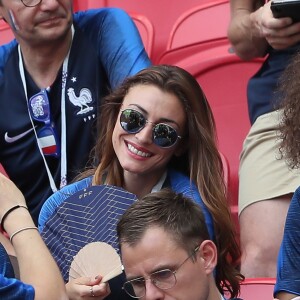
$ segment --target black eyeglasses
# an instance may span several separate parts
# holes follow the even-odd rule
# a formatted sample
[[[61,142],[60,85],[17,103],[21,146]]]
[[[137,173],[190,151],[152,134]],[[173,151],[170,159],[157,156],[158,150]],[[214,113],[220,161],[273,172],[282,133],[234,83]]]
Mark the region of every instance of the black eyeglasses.
[[[170,289],[175,286],[177,282],[176,275],[178,271],[184,264],[186,262],[198,251],[200,246],[197,246],[193,251],[193,253],[189,256],[179,265],[177,269],[173,271],[169,269],[160,270],[153,273],[147,278],[140,277],[129,281],[125,282],[122,287],[129,296],[133,298],[138,299],[143,298],[146,294],[146,281],[149,280],[158,288],[164,290]]]
[[[30,98],[28,102],[29,111],[32,119],[36,121],[44,123],[44,125],[41,129],[37,130],[37,134],[38,142],[39,146],[43,152],[44,155],[49,155],[57,157],[61,156],[60,155],[60,151],[59,142],[56,131],[51,121],[50,106],[49,100],[46,89],[42,89],[41,91]]]
[[[154,125],[152,130],[152,134],[153,142],[158,146],[163,148],[167,148],[173,146],[181,136],[179,136],[174,128],[169,125],[162,123],[154,124],[150,122],[144,117],[142,113],[133,109],[126,109],[121,111],[120,118],[120,124],[123,129],[127,132],[132,134],[137,133],[143,129],[148,122]]]
[[[34,7],[40,4],[42,0],[21,0],[21,2],[22,2],[24,6],[29,7]]]

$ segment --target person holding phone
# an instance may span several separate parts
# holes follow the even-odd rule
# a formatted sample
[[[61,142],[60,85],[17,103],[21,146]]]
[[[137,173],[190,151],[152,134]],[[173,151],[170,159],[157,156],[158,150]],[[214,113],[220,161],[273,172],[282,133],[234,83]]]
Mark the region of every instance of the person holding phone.
[[[275,103],[281,100],[280,94],[276,92],[279,77],[293,56],[300,48],[300,22],[296,23],[290,18],[275,18],[270,8],[271,3],[259,0],[231,0],[231,19],[228,30],[228,36],[237,55],[244,60],[250,60],[257,57],[265,57],[265,61],[259,71],[250,79],[247,90],[249,114],[252,126],[245,140],[241,155],[239,177],[239,213],[242,254],[241,271],[246,277],[275,277],[277,256],[282,237],[284,223],[292,194],[298,186],[300,178],[298,174],[288,168],[283,159],[279,160],[277,131],[281,116],[281,110],[275,110]]]

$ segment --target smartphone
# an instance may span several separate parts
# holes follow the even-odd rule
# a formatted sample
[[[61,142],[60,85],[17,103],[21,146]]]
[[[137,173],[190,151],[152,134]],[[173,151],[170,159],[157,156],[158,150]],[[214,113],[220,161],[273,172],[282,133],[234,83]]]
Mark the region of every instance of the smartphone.
[[[273,0],[271,3],[271,9],[274,17],[277,18],[288,17],[292,18],[293,22],[299,22],[300,20],[300,0]]]

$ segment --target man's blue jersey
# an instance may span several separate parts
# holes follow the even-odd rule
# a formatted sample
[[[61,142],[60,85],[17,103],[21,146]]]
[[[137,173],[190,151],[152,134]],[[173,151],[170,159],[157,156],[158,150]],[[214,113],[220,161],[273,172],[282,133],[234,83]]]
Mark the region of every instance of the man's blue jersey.
[[[69,183],[87,163],[91,149],[95,145],[96,131],[96,122],[102,98],[112,89],[122,82],[125,77],[132,75],[151,64],[145,51],[137,29],[129,16],[123,10],[112,8],[103,8],[74,14],[74,25],[75,31],[68,64],[68,75],[65,88],[67,177]],[[25,69],[25,74],[28,97],[26,98],[20,74],[18,48],[17,41],[0,47],[0,161],[11,180],[18,186],[25,196],[30,212],[36,223],[41,206],[52,193],[44,161],[39,149],[33,127],[38,131],[43,127],[45,123],[34,121],[33,126],[29,116],[27,101],[33,95],[41,91]],[[62,72],[60,71],[48,94],[50,104],[51,118],[60,141],[61,125],[61,114]],[[61,159],[50,156],[45,156],[48,165],[57,187],[60,185]]]
[[[284,292],[300,296],[300,248],[299,250],[300,242],[300,186],[295,192],[291,201],[286,220],[283,238],[278,257],[277,268],[277,278],[275,287],[274,292],[274,296],[280,292]]]

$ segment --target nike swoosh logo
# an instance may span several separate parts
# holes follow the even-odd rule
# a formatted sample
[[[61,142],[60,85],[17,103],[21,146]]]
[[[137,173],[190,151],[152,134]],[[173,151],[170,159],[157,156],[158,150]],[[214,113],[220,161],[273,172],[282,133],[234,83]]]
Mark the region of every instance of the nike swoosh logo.
[[[33,130],[33,128],[30,129],[18,135],[11,137],[8,136],[8,132],[6,132],[4,137],[6,142],[9,143],[13,143],[17,141],[25,136]]]

